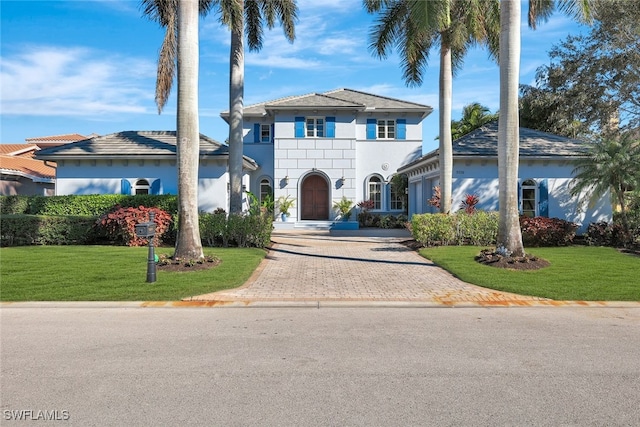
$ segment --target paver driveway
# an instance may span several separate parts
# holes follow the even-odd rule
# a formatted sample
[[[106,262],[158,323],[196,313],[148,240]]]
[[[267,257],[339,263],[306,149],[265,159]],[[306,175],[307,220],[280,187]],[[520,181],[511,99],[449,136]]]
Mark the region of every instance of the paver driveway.
[[[240,288],[193,297],[189,300],[231,302],[338,301],[421,302],[453,305],[466,302],[493,305],[528,305],[527,302],[540,301],[545,299],[495,291],[466,283],[456,278],[400,243],[409,237],[401,230],[395,231],[389,230],[373,231],[361,230],[352,232],[302,232],[282,231],[273,233],[272,240],[276,243],[249,281]]]

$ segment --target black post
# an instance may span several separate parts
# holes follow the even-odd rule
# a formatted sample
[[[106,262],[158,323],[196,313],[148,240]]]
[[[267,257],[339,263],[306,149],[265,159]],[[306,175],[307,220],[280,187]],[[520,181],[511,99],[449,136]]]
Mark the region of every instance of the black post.
[[[155,232],[148,238],[148,245],[149,247],[148,254],[147,277],[146,282],[151,283],[156,281],[156,268],[154,248],[154,242]],[[150,211],[149,219],[149,223],[155,224],[154,219],[155,221],[155,213]]]

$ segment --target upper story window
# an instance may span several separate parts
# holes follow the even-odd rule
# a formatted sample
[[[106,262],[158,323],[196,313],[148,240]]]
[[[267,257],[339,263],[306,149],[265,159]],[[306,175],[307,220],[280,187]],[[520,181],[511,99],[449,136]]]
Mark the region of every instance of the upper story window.
[[[295,117],[295,138],[335,138],[335,129],[336,117],[309,116],[307,117]]]
[[[324,117],[306,117],[306,137],[324,137],[325,135],[324,130],[325,132],[325,121]]]
[[[253,128],[253,143],[272,143],[274,138],[274,124],[266,123],[254,123]]]
[[[366,123],[366,139],[370,140],[381,139],[391,139],[402,140],[406,139],[406,119],[381,119],[369,118]]]
[[[262,124],[260,130],[260,141],[263,142],[271,142],[272,138],[271,137],[271,125],[269,124]]]
[[[377,120],[377,139],[395,139],[396,135],[396,124],[395,120]]]

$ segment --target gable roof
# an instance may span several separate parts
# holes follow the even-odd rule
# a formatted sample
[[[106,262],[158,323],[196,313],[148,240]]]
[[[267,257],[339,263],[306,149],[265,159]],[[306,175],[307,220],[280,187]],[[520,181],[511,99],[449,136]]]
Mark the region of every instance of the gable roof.
[[[585,156],[589,149],[589,145],[585,142],[549,133],[522,127],[520,129],[519,152],[520,158],[560,158]],[[459,138],[452,142],[453,158],[486,157],[493,157],[497,158],[498,122],[494,121],[479,128]],[[425,163],[437,160],[440,151],[436,149],[426,154],[420,158],[400,168],[397,172],[404,172]]]
[[[53,182],[55,178],[55,167],[48,165],[44,162],[32,159],[27,157],[4,155],[0,155],[0,173],[4,175],[22,176],[30,179],[35,182]]]
[[[27,138],[24,140],[28,143],[32,143],[36,144],[41,143],[66,143],[73,142],[86,139],[88,137],[83,135],[75,133],[67,134],[50,136]]]
[[[321,93],[314,93],[277,99],[243,107],[243,115],[247,117],[261,117],[269,115],[276,110],[330,109],[335,110],[350,110],[364,112],[414,112],[421,113],[423,118],[434,110],[429,106],[349,89],[343,88]],[[221,112],[222,118],[228,121],[229,110]]]
[[[102,136],[98,136],[80,141],[40,150],[36,155],[37,159],[52,160],[57,161],[67,159],[127,158],[164,158],[176,156],[176,131],[124,131]],[[228,158],[228,146],[220,143],[200,133],[200,148],[199,152],[201,158],[216,157]],[[254,160],[244,155],[244,166],[255,170],[258,166]]]

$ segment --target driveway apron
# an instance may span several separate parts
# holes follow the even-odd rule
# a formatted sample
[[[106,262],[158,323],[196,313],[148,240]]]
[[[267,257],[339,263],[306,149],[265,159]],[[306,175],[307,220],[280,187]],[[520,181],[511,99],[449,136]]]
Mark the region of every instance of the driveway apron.
[[[246,302],[336,301],[399,302],[419,302],[455,305],[465,302],[492,305],[527,305],[531,302],[545,300],[544,298],[525,296],[491,290],[463,282],[401,243],[410,237],[402,230],[384,230],[376,231],[361,230],[350,232],[322,232],[279,231],[272,234],[274,245],[248,282],[240,288],[187,298],[193,301]]]

